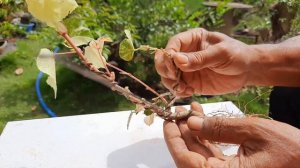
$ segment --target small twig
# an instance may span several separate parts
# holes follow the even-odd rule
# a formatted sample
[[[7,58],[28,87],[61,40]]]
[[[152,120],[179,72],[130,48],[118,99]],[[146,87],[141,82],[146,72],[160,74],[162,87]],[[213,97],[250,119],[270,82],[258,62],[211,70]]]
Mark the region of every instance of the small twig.
[[[160,97],[172,96],[171,95],[173,94],[171,92],[167,92],[165,93],[159,95],[161,96],[157,97],[156,97],[151,100],[156,101],[159,99],[160,99]]]
[[[77,53],[73,51],[69,52],[57,53],[55,53],[55,56],[61,56],[59,57],[64,56],[71,56]]]
[[[108,66],[120,72],[121,74],[126,75],[138,82],[143,85],[146,89],[147,90],[148,90],[154,94],[158,97],[166,104],[168,104],[168,101],[153,89],[142,81],[134,76],[132,74],[125,71],[111,64],[107,63]]]
[[[152,47],[148,45],[142,45],[138,48],[133,50],[136,51],[156,51],[160,49],[153,47]]]
[[[132,111],[131,110],[129,117],[128,116],[127,127],[127,131],[129,128],[130,122],[132,118],[132,115],[136,112]]]
[[[175,102],[177,99],[178,101],[178,97],[175,96],[172,100],[167,106],[167,107],[171,107]]]

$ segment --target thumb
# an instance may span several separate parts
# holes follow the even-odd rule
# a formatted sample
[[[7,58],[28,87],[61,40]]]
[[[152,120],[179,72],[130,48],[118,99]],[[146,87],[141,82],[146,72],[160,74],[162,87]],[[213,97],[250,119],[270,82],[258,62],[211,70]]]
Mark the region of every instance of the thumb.
[[[235,118],[213,117],[202,118],[198,117],[190,117],[188,120],[188,126],[192,133],[200,138],[218,142],[241,144],[247,140],[257,138],[259,138],[260,133],[256,127],[255,126],[257,122],[258,121],[254,121],[260,119],[244,118]]]
[[[222,57],[225,52],[218,46],[220,45],[215,45],[201,51],[185,53],[183,52],[178,52],[173,54],[173,58],[176,65],[176,66],[184,72],[190,72],[200,70],[204,68],[210,67],[215,65],[219,63]]]

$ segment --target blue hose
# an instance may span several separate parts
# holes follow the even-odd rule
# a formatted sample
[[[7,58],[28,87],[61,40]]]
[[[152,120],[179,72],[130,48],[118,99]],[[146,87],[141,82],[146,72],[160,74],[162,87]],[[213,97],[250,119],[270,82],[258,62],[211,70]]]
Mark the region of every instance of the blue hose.
[[[43,72],[39,72],[39,73],[36,80],[35,84],[35,88],[37,96],[39,103],[43,110],[47,113],[49,117],[57,117],[56,113],[52,111],[49,107],[45,102],[42,96],[40,88],[40,84],[41,80],[44,75],[44,73]],[[56,53],[60,50],[57,46],[54,50],[54,53]]]

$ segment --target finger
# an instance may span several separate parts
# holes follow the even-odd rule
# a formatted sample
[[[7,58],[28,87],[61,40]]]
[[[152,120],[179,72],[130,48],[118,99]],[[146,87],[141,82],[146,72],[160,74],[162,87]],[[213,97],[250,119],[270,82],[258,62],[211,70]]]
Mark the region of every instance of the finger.
[[[192,135],[192,134],[187,125],[186,121],[179,121],[178,124],[182,137],[184,140],[186,145],[189,150],[197,153],[200,154],[207,159],[214,156],[212,152],[198,141],[197,136]]]
[[[207,49],[201,51],[195,52],[184,53],[180,52],[174,54],[173,58],[176,65],[176,66],[184,72],[191,72],[214,66],[219,64],[219,63],[224,61],[226,53],[227,52],[224,48],[217,45],[213,46],[211,46]]]
[[[207,39],[208,42],[212,44],[216,44],[221,42],[229,38],[227,35],[219,32],[207,32],[209,33]]]
[[[181,154],[182,153],[188,151],[188,149],[184,141],[181,136],[181,133],[177,125],[173,122],[165,121],[164,124],[163,128],[164,132],[164,138],[168,148],[171,154],[174,159],[178,159],[178,158]]]
[[[159,50],[155,53],[155,60],[154,58],[155,63],[155,67],[159,75],[165,78],[167,78],[175,80],[177,79],[176,74],[176,70],[177,72],[175,65],[174,67],[173,60],[171,58],[167,58],[167,56],[165,56],[163,51]]]
[[[214,156],[218,158],[224,158],[224,155],[221,149],[214,144],[211,143],[207,140],[200,139],[200,143],[210,150],[213,155]]]
[[[187,111],[187,109],[181,106],[179,106],[175,108],[175,112],[178,113],[182,112]]]
[[[189,87],[186,87],[183,91],[179,92],[175,92],[175,95],[178,97],[184,98],[185,97],[191,97],[194,93],[195,92],[193,88]]]
[[[161,63],[164,64],[167,69],[167,74],[170,79],[176,80],[177,78],[177,67],[176,67],[174,62],[172,56],[175,52],[172,50],[170,50],[166,49],[168,50],[163,50],[164,55],[163,53],[164,61]]]
[[[177,82],[176,80],[172,80],[168,78],[163,78],[162,76],[161,80],[162,84],[168,89],[171,91],[173,91],[173,89],[175,86]]]
[[[194,102],[191,103],[191,110],[198,112],[200,115],[200,116],[204,116],[203,108],[202,107],[199,103],[194,101]]]
[[[180,82],[179,85],[177,80],[171,80],[167,78],[161,78],[162,83],[163,85],[177,96],[180,97],[189,97],[193,95],[195,91],[194,90],[193,88],[189,87],[185,84],[183,83],[185,82]]]
[[[240,144],[246,141],[247,140],[257,138],[259,134],[260,135],[259,131],[255,131],[257,130],[254,125],[255,125],[256,121],[248,118],[235,118],[213,117],[201,118],[199,117],[190,117],[188,120],[188,126],[191,130],[193,134],[198,136],[200,138],[206,139],[208,140],[227,143],[231,143]]]
[[[197,51],[200,49],[201,45],[202,39],[206,39],[208,35],[208,31],[202,28],[194,28],[196,29],[192,29],[185,32],[180,33],[172,37],[168,42],[166,49],[170,49],[176,52],[182,51],[185,52]]]
[[[177,166],[177,167],[181,168],[190,167],[204,167],[206,160],[204,157],[196,153],[192,152],[189,151],[183,139],[182,139],[180,131],[177,125],[173,122],[165,121],[164,124],[164,135],[165,141],[170,152]]]
[[[215,145],[211,143],[207,140],[203,140],[199,139],[199,142],[211,151],[211,152],[215,157],[222,158],[224,156],[223,153],[220,148],[219,148]],[[195,101],[191,103],[191,110],[195,111],[199,113],[199,116],[205,116],[202,106],[197,101],[196,103]]]
[[[170,38],[167,44],[166,49],[176,51],[174,52],[184,51],[188,51],[191,50],[186,47],[191,47],[193,39],[193,34],[196,34],[194,29],[188,31],[180,33]],[[197,44],[192,44],[195,45]]]
[[[155,63],[155,67],[159,75],[166,78],[167,76],[166,71],[167,73],[166,65],[165,67],[163,62],[164,62],[163,52],[159,50],[155,53],[155,60],[154,58]]]
[[[207,44],[215,44],[220,42],[227,38],[227,36],[221,33],[215,32],[210,32],[202,28],[197,28],[184,32],[180,33],[172,37],[168,42],[166,49],[168,49],[172,50],[176,52],[193,52],[201,50],[206,49]]]
[[[177,71],[177,67],[176,67],[172,57],[172,55],[173,55],[177,52],[172,51],[174,50],[166,49],[164,52],[163,50],[165,59],[164,63],[167,68],[169,72],[173,72],[169,74],[169,77],[172,79],[177,79],[177,74],[176,76]]]

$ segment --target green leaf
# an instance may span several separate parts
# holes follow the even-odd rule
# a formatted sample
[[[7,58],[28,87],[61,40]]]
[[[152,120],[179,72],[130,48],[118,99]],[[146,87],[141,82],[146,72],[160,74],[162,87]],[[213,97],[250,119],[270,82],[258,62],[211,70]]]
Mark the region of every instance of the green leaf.
[[[56,75],[55,62],[54,53],[51,51],[47,49],[41,49],[41,50],[38,56],[36,61],[38,69],[44,73],[48,75],[47,84],[53,88],[54,92],[54,96],[56,99],[57,94],[57,90]]]
[[[90,42],[94,40],[93,38],[82,36],[74,36],[76,37],[72,37],[71,39],[73,43],[77,46],[86,45]],[[67,44],[65,45],[69,48],[73,48]]]
[[[154,113],[149,109],[145,109],[144,112],[145,115],[148,116],[152,115]]]
[[[135,50],[133,45],[131,41],[128,39],[124,39],[120,44],[119,50],[119,54],[122,59],[126,61],[131,61],[133,59],[134,51]]]
[[[127,37],[130,41],[132,44],[133,46],[133,39],[130,31],[128,30],[124,30],[125,33]]]

